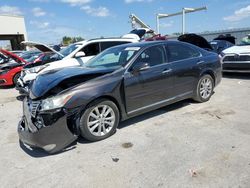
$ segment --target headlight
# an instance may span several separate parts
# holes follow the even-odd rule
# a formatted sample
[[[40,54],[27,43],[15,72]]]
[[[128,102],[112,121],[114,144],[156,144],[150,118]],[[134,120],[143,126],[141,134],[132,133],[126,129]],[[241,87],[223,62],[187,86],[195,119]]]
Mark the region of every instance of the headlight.
[[[10,69],[5,69],[7,70],[0,70],[0,75],[6,74],[9,70]]]
[[[73,93],[68,94],[60,95],[54,97],[48,98],[42,101],[41,106],[41,111],[50,110],[63,107],[70,99],[73,95]]]
[[[48,65],[41,65],[43,66],[39,66],[31,68],[26,70],[26,72],[31,73],[37,73],[46,68]]]

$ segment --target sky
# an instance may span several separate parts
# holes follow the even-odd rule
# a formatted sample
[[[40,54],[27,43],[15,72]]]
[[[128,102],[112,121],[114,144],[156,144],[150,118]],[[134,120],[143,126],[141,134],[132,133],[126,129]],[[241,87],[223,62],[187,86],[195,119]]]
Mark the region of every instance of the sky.
[[[186,17],[186,32],[192,32],[196,33],[206,31],[211,31],[227,29],[250,27],[250,0],[98,0],[9,0],[0,0],[0,14],[23,15],[25,19],[26,28],[28,35],[28,40],[36,41],[46,43],[59,43],[63,36],[72,36],[70,37],[80,36],[86,39],[96,38],[101,36],[105,37],[118,36],[128,33],[131,29],[131,25],[129,15],[133,13],[155,30],[156,26],[156,14],[159,13],[169,14],[181,11],[183,7],[196,8],[206,6],[208,10],[187,14]],[[182,27],[182,16],[160,19],[160,33],[165,35],[180,32]]]

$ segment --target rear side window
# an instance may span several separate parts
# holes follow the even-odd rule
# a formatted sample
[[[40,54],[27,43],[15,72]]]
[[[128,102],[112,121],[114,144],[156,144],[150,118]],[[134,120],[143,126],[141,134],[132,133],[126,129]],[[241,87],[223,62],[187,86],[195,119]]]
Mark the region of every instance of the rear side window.
[[[180,44],[168,44],[167,47],[167,51],[168,61],[171,62],[187,59],[197,57],[201,56],[199,51],[192,48],[186,45]]]
[[[111,42],[102,42],[100,43],[101,47],[101,51],[103,51],[108,48],[118,45],[130,43],[131,42],[123,41],[125,42],[121,41],[113,41]]]
[[[92,43],[90,44],[89,44],[82,49],[83,50],[80,50],[84,52],[86,56],[94,56],[98,54],[99,52],[100,54],[100,50],[99,43]]]

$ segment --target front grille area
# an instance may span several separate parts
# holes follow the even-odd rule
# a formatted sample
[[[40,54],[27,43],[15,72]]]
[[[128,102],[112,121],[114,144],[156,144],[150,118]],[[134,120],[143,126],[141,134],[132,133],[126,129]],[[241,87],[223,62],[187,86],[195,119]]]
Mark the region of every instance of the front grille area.
[[[227,56],[223,59],[223,63],[225,61],[250,61],[250,55],[233,55],[231,56]]]

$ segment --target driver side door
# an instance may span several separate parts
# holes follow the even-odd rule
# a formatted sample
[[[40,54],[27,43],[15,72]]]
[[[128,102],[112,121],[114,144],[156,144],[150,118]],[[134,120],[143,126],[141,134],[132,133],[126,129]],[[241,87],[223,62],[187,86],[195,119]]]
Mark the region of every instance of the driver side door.
[[[159,103],[159,104],[165,100],[173,96],[173,81],[171,65],[167,63],[165,50],[162,45],[157,45],[148,48],[141,52],[141,53],[133,63],[124,76],[124,88],[125,92],[126,108],[129,115],[145,110],[148,108],[155,106]],[[144,68],[138,71],[134,71],[133,68],[138,66],[138,64],[146,64],[149,66],[146,68]]]

